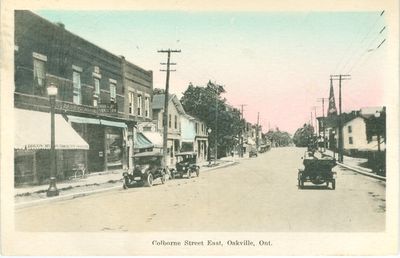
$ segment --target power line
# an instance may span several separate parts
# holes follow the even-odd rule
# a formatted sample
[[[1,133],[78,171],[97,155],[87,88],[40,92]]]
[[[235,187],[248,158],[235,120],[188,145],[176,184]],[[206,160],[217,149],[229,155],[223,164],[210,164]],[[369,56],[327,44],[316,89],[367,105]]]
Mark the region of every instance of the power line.
[[[355,51],[351,51],[355,54],[349,56],[347,59],[347,60],[340,70],[339,70],[341,73],[346,70],[346,69],[353,59],[357,56],[359,56],[356,60],[357,61],[366,53],[362,52],[360,56],[360,49],[362,50],[366,48],[362,46],[364,45],[363,44],[368,37],[375,28],[383,13],[382,13],[371,23],[372,25],[369,29],[365,35],[361,40],[361,41],[359,44],[360,47],[355,49]]]

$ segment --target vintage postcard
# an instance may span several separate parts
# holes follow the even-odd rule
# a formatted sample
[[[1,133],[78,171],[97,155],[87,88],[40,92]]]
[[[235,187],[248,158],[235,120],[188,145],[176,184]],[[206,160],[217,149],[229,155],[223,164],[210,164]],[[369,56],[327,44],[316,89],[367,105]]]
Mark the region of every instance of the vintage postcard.
[[[19,1],[2,1],[1,10],[1,249],[2,255],[31,255],[178,256],[199,255],[203,256],[354,255],[394,255],[398,253],[399,144],[399,2],[394,0],[320,1],[157,1]]]

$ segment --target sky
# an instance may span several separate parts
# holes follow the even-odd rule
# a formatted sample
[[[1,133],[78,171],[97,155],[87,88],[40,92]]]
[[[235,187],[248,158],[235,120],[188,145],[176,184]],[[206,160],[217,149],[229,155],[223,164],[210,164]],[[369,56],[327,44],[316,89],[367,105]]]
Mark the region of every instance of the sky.
[[[154,88],[165,88],[165,73],[158,70],[166,68],[159,64],[166,61],[166,54],[156,52],[161,49],[179,49],[183,52],[172,54],[171,62],[177,63],[170,77],[170,91],[180,97],[190,83],[197,86],[205,86],[209,80],[225,86],[227,92],[223,95],[232,106],[238,107],[245,103],[244,116],[249,122],[256,123],[258,111],[264,132],[277,127],[292,134],[305,123],[309,123],[316,105],[316,116],[322,116],[322,108],[318,98],[328,98],[331,74],[351,74],[351,80],[342,81],[343,112],[358,110],[363,107],[385,105],[384,100],[385,79],[384,73],[387,63],[386,48],[387,42],[376,48],[386,37],[387,29],[380,32],[385,25],[385,14],[381,15],[381,11],[371,12],[244,12],[146,11],[82,11],[40,10],[35,12],[47,20],[54,22],[62,22],[67,30],[117,55],[123,55],[131,62],[145,69],[152,70],[154,78]],[[336,104],[338,108],[338,81],[334,81]],[[328,104],[325,103],[325,115]]]

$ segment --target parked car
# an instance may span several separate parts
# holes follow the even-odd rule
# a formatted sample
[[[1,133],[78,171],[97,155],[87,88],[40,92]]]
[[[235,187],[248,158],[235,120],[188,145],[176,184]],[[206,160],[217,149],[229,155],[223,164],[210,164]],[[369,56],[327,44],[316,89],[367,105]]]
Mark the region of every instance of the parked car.
[[[133,163],[134,167],[131,173],[125,171],[123,174],[124,179],[123,188],[126,189],[133,186],[143,186],[151,187],[155,179],[160,179],[162,184],[164,184],[166,180],[166,170],[162,166],[162,162],[163,156],[161,153],[153,152],[142,152],[144,153],[139,153],[134,156]]]
[[[336,160],[330,157],[320,158],[316,158],[313,154],[313,152],[307,152],[303,158],[304,169],[299,169],[298,174],[298,187],[303,190],[305,182],[311,182],[316,185],[326,184],[326,187],[329,187],[330,182],[333,190],[334,190],[336,186],[336,172],[332,172],[332,168],[336,166]]]
[[[195,173],[197,177],[199,176],[200,172],[200,168],[197,164],[197,157],[196,153],[192,152],[186,152],[182,153],[176,154],[177,161],[178,161],[176,164],[176,168],[171,170],[171,177],[174,178],[181,178],[184,176],[188,177],[186,178],[191,178],[191,173]]]
[[[258,153],[256,149],[253,149],[249,151],[249,157],[254,157],[252,156],[258,157]]]

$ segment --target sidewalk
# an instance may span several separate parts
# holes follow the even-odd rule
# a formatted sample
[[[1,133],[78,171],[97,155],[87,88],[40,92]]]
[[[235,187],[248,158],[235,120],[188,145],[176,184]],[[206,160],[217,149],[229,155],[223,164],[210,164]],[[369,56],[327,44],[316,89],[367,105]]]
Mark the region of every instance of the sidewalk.
[[[59,191],[59,196],[49,198],[45,195],[49,185],[27,186],[23,186],[14,188],[14,198],[17,208],[35,205],[43,202],[61,200],[70,199],[95,193],[120,188],[122,189],[123,169],[90,174],[85,178],[78,178],[56,183]],[[218,160],[215,166],[213,161],[209,167],[209,162],[203,162],[199,164],[201,168],[201,172],[205,172],[228,166],[235,165],[238,163],[230,157]]]
[[[356,158],[343,155],[343,163],[337,163],[338,165],[354,171],[367,176],[386,181],[386,177],[383,177],[378,175],[371,170],[373,169],[366,168],[361,166],[361,164],[367,162],[368,160],[364,158]],[[323,155],[327,155],[333,157],[338,158],[338,153],[334,153],[330,150],[326,150],[323,154]]]

